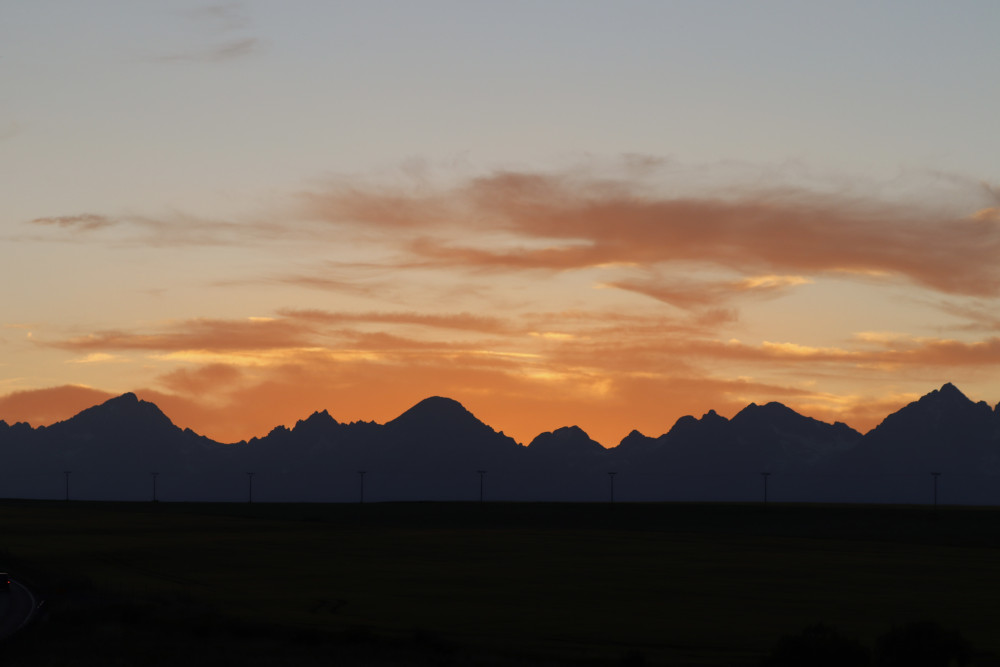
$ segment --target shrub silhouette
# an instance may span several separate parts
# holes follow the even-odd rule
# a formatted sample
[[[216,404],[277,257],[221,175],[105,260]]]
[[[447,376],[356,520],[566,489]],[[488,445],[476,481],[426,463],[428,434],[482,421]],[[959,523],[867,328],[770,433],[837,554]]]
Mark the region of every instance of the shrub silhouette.
[[[918,621],[895,627],[877,640],[875,654],[875,666],[880,667],[957,667],[968,664],[971,658],[971,647],[958,631],[949,631],[932,621]]]
[[[806,628],[796,635],[787,635],[779,639],[769,655],[762,663],[763,667],[868,667],[870,663],[870,653],[862,644],[841,634],[835,629],[823,624],[819,624]]]

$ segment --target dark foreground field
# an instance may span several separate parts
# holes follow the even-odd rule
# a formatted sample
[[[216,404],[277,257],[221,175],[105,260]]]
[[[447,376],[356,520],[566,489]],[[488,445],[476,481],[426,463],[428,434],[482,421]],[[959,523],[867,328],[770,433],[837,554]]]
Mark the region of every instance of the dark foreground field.
[[[332,505],[124,504],[0,501],[0,563],[45,595],[47,612],[35,626],[0,649],[0,659],[16,665],[221,665],[546,664],[550,663],[756,665],[781,638],[820,622],[869,647],[895,626],[927,618],[962,635],[974,649],[976,664],[996,664],[990,656],[1000,654],[1000,511],[995,509],[846,506],[670,504],[394,504]]]

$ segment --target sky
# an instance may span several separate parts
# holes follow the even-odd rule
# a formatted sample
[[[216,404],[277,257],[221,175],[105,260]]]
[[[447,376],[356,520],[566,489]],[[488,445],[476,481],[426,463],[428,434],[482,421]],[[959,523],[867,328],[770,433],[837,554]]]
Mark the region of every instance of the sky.
[[[47,425],[128,390],[158,404],[177,424],[226,443],[251,438],[325,409],[339,421],[388,421],[429,395],[454,397],[485,422],[526,444],[540,432],[576,424],[607,447],[635,429],[656,437],[687,413],[731,416],[750,403],[782,402],[805,415],[866,431],[908,402],[950,381],[976,401],[1000,402],[1000,89],[998,85],[1000,4],[992,0],[948,2],[642,1],[261,1],[41,0],[0,4],[0,419]]]

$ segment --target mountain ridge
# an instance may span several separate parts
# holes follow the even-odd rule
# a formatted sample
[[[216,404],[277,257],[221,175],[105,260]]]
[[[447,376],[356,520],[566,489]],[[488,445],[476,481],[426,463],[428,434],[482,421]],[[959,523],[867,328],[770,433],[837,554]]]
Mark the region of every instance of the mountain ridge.
[[[494,495],[508,499],[601,500],[610,471],[621,473],[619,498],[637,500],[693,499],[728,500],[754,497],[762,471],[773,475],[774,497],[800,500],[899,501],[919,496],[920,479],[931,470],[944,470],[949,479],[965,475],[959,499],[1000,504],[1000,493],[992,490],[1000,479],[1000,411],[981,401],[973,402],[948,382],[891,414],[865,435],[840,422],[828,423],[800,414],[781,403],[749,404],[730,419],[710,410],[699,417],[681,416],[668,431],[654,438],[633,430],[614,447],[605,448],[576,425],[542,433],[524,446],[486,424],[455,399],[437,396],[427,397],[388,422],[338,422],[325,409],[251,440],[224,444],[175,425],[154,403],[143,401],[130,392],[84,410],[69,419],[45,427],[0,423],[0,451],[9,465],[0,469],[0,496],[53,497],[55,473],[72,471],[81,496],[125,498],[142,496],[142,476],[162,472],[161,486],[178,499],[238,497],[247,471],[275,481],[272,488],[261,487],[266,500],[349,500],[349,480],[363,469],[373,476],[368,487],[379,500],[451,500],[469,498],[470,471],[484,470]],[[893,474],[912,482],[907,489]],[[852,480],[846,487],[835,479]]]

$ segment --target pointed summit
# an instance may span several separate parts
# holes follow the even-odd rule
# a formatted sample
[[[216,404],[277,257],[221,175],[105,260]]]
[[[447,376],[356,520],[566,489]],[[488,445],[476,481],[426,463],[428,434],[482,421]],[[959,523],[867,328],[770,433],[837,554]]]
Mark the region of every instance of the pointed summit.
[[[170,419],[153,403],[141,400],[132,391],[110,399],[99,405],[86,409],[70,419],[55,425],[51,429],[64,425],[77,430],[102,431],[110,428],[116,431],[157,431],[178,429]]]
[[[937,395],[948,400],[969,400],[955,385],[949,382],[944,384],[940,389],[932,391],[926,396],[933,396]]]
[[[887,470],[909,469],[930,470],[977,470],[992,464],[993,410],[984,402],[975,403],[968,398],[951,383],[947,383],[885,418],[877,427],[865,435],[863,446],[858,454],[870,466],[874,463]]]
[[[989,407],[985,402],[975,403],[965,395],[954,385],[946,382],[939,390],[934,390],[923,396],[917,401],[906,406],[900,412],[907,411],[912,412],[919,409],[925,412],[929,418],[941,419],[945,414],[957,412],[982,412],[982,406]],[[891,414],[887,419],[893,418]]]

